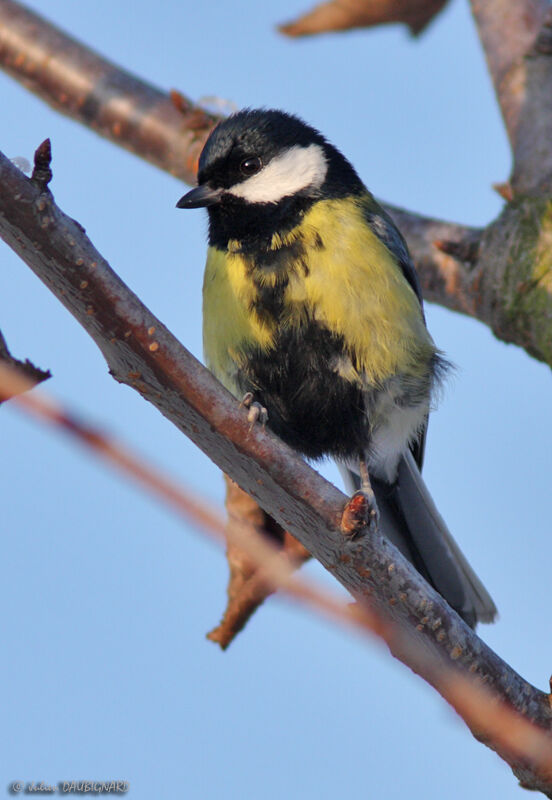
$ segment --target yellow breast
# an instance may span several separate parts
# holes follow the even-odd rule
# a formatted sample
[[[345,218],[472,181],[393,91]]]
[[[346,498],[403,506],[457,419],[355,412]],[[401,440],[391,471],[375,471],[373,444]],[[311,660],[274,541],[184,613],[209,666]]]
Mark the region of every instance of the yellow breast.
[[[227,252],[209,248],[204,285],[204,338],[205,356],[210,367],[231,391],[235,391],[234,375],[247,347],[254,343],[267,352],[275,345],[279,326],[300,326],[308,319],[313,319],[344,339],[353,367],[349,379],[377,385],[398,372],[417,376],[424,372],[436,349],[424,323],[419,302],[395,258],[366,223],[362,198],[319,201],[305,215],[301,223],[285,236],[274,235],[271,247],[281,255],[290,254],[289,262],[281,257],[274,267],[259,268],[255,261],[240,253],[240,242],[230,242]],[[258,313],[259,286],[283,285],[283,311],[277,320]],[[282,260],[286,272],[282,276]]]

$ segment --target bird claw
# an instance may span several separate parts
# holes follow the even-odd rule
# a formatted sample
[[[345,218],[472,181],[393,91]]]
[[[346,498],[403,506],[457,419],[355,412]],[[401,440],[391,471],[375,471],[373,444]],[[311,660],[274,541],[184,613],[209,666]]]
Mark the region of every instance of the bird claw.
[[[254,400],[254,396],[252,392],[248,392],[246,393],[245,393],[240,403],[240,408],[242,407],[249,408]]]
[[[247,418],[250,423],[250,430],[252,430],[253,426],[259,422],[263,428],[265,427],[268,419],[268,414],[267,409],[258,403],[254,401],[249,408]]]
[[[344,535],[351,539],[354,539],[367,532],[373,534],[377,532],[379,527],[379,512],[373,492],[368,492],[363,490],[359,490],[350,498],[345,506],[342,516],[341,523],[341,529]]]
[[[254,396],[252,392],[247,392],[242,399],[240,405],[248,409],[248,413],[247,418],[250,424],[250,432],[256,423],[260,423],[264,428],[268,420],[268,413],[266,408],[254,400]]]

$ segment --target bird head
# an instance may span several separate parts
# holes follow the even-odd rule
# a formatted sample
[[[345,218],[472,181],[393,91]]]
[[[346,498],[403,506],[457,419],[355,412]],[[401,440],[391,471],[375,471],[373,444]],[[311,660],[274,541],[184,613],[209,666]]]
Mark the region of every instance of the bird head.
[[[269,226],[275,229],[284,221],[293,222],[299,213],[303,212],[319,199],[344,196],[362,192],[364,188],[354,169],[344,156],[317,131],[297,117],[278,110],[254,110],[246,109],[231,116],[217,125],[207,140],[199,160],[198,186],[183,196],[177,204],[178,208],[208,207],[211,223],[218,229],[225,220],[229,236],[236,236],[236,225],[247,223],[249,229]]]

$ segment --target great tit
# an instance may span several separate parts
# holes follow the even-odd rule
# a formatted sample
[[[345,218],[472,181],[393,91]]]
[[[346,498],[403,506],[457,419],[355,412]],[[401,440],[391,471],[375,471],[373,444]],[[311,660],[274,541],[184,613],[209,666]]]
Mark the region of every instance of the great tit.
[[[209,244],[203,291],[203,330],[206,364],[239,400],[246,395],[267,412],[268,426],[287,443],[310,459],[332,456],[339,462],[349,489],[358,489],[360,473],[372,485],[382,530],[469,625],[492,621],[497,611],[493,601],[461,553],[434,504],[420,475],[428,415],[433,397],[449,365],[426,329],[419,281],[404,240],[393,221],[365,187],[350,162],[316,130],[297,117],[280,111],[245,109],[222,121],[211,133],[199,158],[198,185],[181,198],[177,208],[208,208]]]

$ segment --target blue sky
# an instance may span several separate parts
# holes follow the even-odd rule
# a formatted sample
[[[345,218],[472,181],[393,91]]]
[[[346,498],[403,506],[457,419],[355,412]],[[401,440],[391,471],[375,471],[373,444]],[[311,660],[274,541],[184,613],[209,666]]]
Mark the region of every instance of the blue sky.
[[[12,780],[128,779],[131,798],[246,798],[324,800],[335,797],[458,799],[523,796],[508,768],[478,742],[433,691],[385,652],[380,644],[336,628],[284,600],[270,599],[227,653],[223,654],[203,636],[217,623],[225,601],[226,568],[223,553],[135,488],[63,439],[3,406],[0,429],[3,536],[2,625],[0,788]],[[502,202],[490,185],[509,176],[509,150],[466,2],[455,0],[418,42],[396,27],[291,42],[277,34],[274,25],[300,13],[298,2],[167,3],[49,0],[49,17],[113,60],[165,89],[176,87],[194,99],[215,95],[240,105],[279,107],[298,113],[318,127],[350,158],[374,194],[404,207],[461,222],[484,225],[498,213]],[[552,395],[549,370],[516,348],[497,341],[484,325],[429,305],[428,324],[437,343],[459,367],[431,421],[424,475],[440,510],[499,605],[500,621],[479,631],[485,640],[532,683],[547,689],[552,653],[549,631],[549,518],[551,430],[547,423]],[[196,355],[201,356],[201,289],[206,225],[203,213],[174,210],[183,184],[54,113],[2,74],[0,96],[11,122],[3,126],[0,147],[7,155],[28,157],[47,135],[53,142],[54,196],[62,208],[85,226],[90,237],[131,288]],[[98,349],[48,290],[4,245],[0,246],[0,325],[14,354],[53,371],[47,390],[127,441],[194,490],[222,505],[224,484],[216,468],[137,394],[111,380]],[[332,578],[315,564],[306,571],[332,586]],[[329,464],[323,472],[339,480]]]

